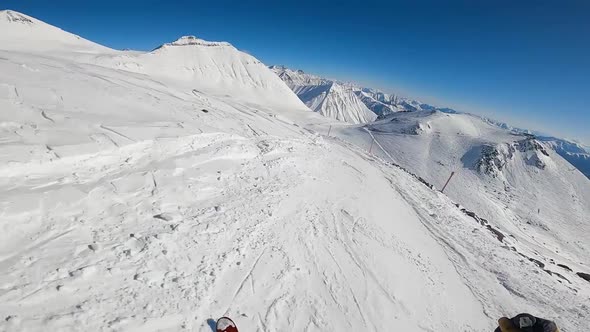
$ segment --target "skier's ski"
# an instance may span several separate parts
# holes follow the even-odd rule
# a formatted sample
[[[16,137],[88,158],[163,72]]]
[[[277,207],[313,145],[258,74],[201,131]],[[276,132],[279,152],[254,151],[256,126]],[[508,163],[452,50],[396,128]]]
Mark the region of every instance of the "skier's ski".
[[[219,332],[238,332],[237,326],[236,325],[230,318],[226,317],[222,317],[217,320],[216,327],[216,331]]]

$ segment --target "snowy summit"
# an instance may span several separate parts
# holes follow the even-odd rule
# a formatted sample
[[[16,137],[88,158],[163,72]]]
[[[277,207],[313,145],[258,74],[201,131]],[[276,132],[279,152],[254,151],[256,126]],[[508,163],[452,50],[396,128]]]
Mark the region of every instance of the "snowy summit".
[[[50,50],[54,51],[63,50],[82,52],[107,52],[108,48],[83,39],[79,36],[68,33],[62,30],[31,17],[11,10],[0,11],[0,48],[4,50],[40,52]]]
[[[173,42],[165,44],[158,48],[169,46],[189,46],[193,45],[198,46],[213,46],[230,47],[234,47],[230,43],[224,42],[212,42],[203,40],[198,38],[194,36],[184,36]]]

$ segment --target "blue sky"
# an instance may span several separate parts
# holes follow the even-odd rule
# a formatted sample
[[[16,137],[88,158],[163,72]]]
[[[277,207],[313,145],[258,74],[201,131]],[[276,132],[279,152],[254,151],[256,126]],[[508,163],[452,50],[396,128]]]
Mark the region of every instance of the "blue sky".
[[[590,143],[590,113],[587,108],[590,100],[590,1],[369,1],[223,1],[131,1],[117,0],[89,1],[3,0],[2,6],[25,13],[104,45],[119,49],[128,48],[148,50],[184,35],[195,35],[204,39],[229,41],[237,47],[254,55],[267,64],[280,64],[333,78],[354,81],[411,97],[440,106],[448,106],[462,111],[483,114],[512,124]]]

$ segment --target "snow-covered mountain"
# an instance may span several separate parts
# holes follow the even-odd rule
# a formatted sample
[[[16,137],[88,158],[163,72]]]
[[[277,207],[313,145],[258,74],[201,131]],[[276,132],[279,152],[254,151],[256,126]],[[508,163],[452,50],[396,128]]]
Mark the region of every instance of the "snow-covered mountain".
[[[396,112],[403,112],[436,109],[433,106],[392,94],[388,94],[376,89],[368,88],[354,84],[331,80],[306,73],[301,70],[292,70],[283,66],[275,66],[270,67],[299,97],[303,102],[313,110],[323,115],[343,121],[357,124],[370,122],[375,120],[376,116],[383,117]]]
[[[482,117],[483,120],[504,129],[506,129],[516,133],[535,135],[538,140],[545,142],[556,152],[576,168],[590,179],[590,148],[583,146],[583,145],[566,139],[553,137],[543,133],[511,126],[509,124],[491,119],[486,117]]]
[[[529,247],[535,247],[536,259],[548,266],[558,260],[570,267],[575,266],[582,268],[590,264],[587,256],[590,240],[590,225],[587,218],[590,214],[590,181],[552,149],[550,145],[527,134],[519,134],[498,127],[477,116],[466,114],[450,114],[437,111],[420,111],[393,114],[366,127],[384,150],[400,165],[441,189],[451,174],[455,173],[445,192],[457,202],[486,219],[495,222],[503,233],[512,235],[508,242],[510,246],[518,247],[524,243]],[[385,153],[376,148],[377,153]]]
[[[575,274],[588,272],[588,256],[584,239],[586,229],[578,220],[577,186],[542,199],[541,213],[561,214],[566,208],[553,211],[558,202],[571,207],[572,220],[541,220],[556,236],[570,236],[558,249],[535,223],[531,226],[536,242],[519,233],[509,234],[505,222],[520,213],[517,207],[504,210],[504,218],[484,224],[445,195],[424,185],[418,178],[368,152],[369,134],[341,123],[333,130],[343,138],[323,136],[335,122],[309,110],[280,79],[259,61],[225,43],[183,38],[151,52],[116,51],[98,46],[31,18],[37,28],[22,34],[21,20],[11,20],[0,28],[0,64],[0,217],[0,331],[72,330],[211,331],[208,320],[225,314],[234,318],[241,330],[375,331],[393,327],[405,331],[486,331],[495,329],[497,317],[525,311],[556,319],[564,331],[588,331],[590,284]],[[516,167],[507,162],[496,176],[474,170],[474,176],[511,180],[512,169],[558,172],[560,160],[544,155],[535,143],[524,142],[505,149],[527,163]],[[407,129],[422,135],[399,135],[418,138],[437,127],[432,123]],[[542,266],[532,260],[551,252],[553,260]],[[559,177],[565,184],[554,184],[560,190],[577,178]],[[469,130],[448,126],[449,137]],[[530,187],[537,195],[548,193],[539,189],[545,182]],[[497,226],[507,237],[498,241]],[[533,174],[530,181],[547,181]],[[10,17],[27,17],[11,11]]]
[[[306,109],[306,107],[275,74],[262,63],[251,55],[240,51],[227,42],[210,42],[191,36],[185,36],[173,42],[164,44],[147,53],[120,53],[92,58],[87,61],[98,65],[112,67],[147,75],[168,81],[172,84],[211,94],[230,95],[235,98],[247,102],[256,102],[264,99],[267,103],[291,109]]]
[[[31,17],[14,11],[5,10],[0,12],[0,47],[4,50],[37,52],[54,51],[52,52],[68,50],[68,53],[81,52],[93,53],[102,52],[109,52],[110,49],[84,39],[76,35],[69,33]]]
[[[366,123],[376,120],[372,115],[368,116],[364,107],[360,105],[359,100],[371,111],[380,118],[384,118],[394,113],[401,112],[430,111],[435,110],[450,114],[460,113],[450,108],[442,108],[392,94],[388,94],[376,89],[364,87],[349,83],[345,83],[327,79],[305,73],[301,70],[294,71],[283,66],[271,66],[270,68],[290,87],[307,106],[325,116],[356,124],[361,123]],[[501,122],[482,116],[482,120],[499,127],[516,133],[536,135],[540,141],[547,142],[551,148],[584,174],[590,179],[590,151],[579,144],[563,139],[543,135],[536,132],[511,126],[507,123]],[[357,98],[353,97],[350,92],[354,93]]]
[[[294,71],[281,66],[271,66],[270,68],[285,82],[310,109],[327,117],[355,124],[372,122],[378,116],[370,110],[357,95],[353,86],[338,82],[324,79],[313,75],[307,74],[302,71]]]

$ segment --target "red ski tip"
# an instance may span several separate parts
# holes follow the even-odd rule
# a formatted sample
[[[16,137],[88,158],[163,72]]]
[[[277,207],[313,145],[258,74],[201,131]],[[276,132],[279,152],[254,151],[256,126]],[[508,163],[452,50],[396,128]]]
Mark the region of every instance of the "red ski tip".
[[[219,332],[238,332],[237,326],[236,325],[230,318],[226,317],[222,317],[217,320],[216,327],[216,331]]]

